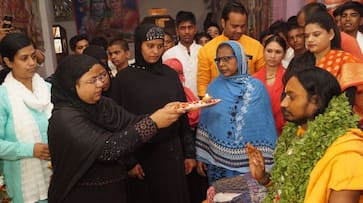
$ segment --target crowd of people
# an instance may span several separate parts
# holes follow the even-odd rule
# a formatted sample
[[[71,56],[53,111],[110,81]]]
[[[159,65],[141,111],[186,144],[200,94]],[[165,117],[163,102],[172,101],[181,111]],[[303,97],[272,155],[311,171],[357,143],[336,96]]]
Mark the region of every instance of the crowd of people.
[[[179,11],[175,16],[177,39],[155,24],[141,24],[135,30],[134,61],[127,41],[117,36],[110,40],[99,38],[90,39],[86,34],[76,35],[68,42],[73,53],[60,61],[53,75],[43,78],[36,72],[39,60],[43,60],[30,38],[24,34],[1,30],[0,52],[3,68],[0,73],[0,150],[1,168],[8,195],[13,203],[93,202],[160,203],[280,202],[363,203],[363,49],[363,34],[359,31],[363,13],[363,4],[349,0],[336,9],[332,16],[323,3],[309,3],[287,21],[279,20],[262,32],[258,40],[246,34],[249,15],[244,5],[237,1],[230,1],[223,6],[220,23],[210,22],[204,26],[204,31],[198,33],[195,15],[189,11]],[[202,100],[207,96],[221,100],[217,105],[190,111],[179,107],[186,102]]]

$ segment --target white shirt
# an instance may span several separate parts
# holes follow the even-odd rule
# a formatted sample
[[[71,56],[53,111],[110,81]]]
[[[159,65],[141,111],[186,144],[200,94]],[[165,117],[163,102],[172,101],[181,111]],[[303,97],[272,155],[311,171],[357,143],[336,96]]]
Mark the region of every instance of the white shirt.
[[[294,56],[294,50],[290,47],[289,47],[286,52],[284,59],[282,61],[282,66],[286,69],[288,66],[290,62]]]
[[[363,53],[363,34],[362,33],[358,31],[356,37],[356,39],[358,43],[362,53]]]
[[[185,86],[189,88],[195,94],[193,95],[197,95],[197,80],[198,58],[198,54],[199,50],[202,46],[194,42],[190,45],[190,56],[186,47],[179,42],[177,45],[169,49],[164,53],[162,57],[163,61],[170,58],[176,58],[181,61],[182,65],[183,65],[183,69],[185,80]]]

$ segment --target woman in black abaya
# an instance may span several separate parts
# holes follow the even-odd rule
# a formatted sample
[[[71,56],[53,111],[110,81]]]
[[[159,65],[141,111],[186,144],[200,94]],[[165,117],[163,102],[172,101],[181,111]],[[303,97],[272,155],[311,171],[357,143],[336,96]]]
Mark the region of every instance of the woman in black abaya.
[[[135,151],[135,163],[129,166],[133,169],[128,172],[133,178],[129,178],[129,200],[133,203],[186,203],[190,202],[186,178],[186,174],[190,173],[195,164],[195,153],[194,144],[188,121],[187,116],[183,115],[172,125],[167,128],[160,130],[157,135],[145,144],[143,148]],[[117,102],[130,112],[136,114],[147,114],[154,111],[169,102],[174,101],[186,101],[185,95],[180,81],[177,72],[162,64],[161,57],[163,52],[164,32],[157,26],[150,24],[143,24],[135,30],[135,63],[118,73],[112,85],[112,90],[111,97]]]
[[[92,57],[84,55],[74,55],[64,58],[55,73],[52,89],[52,100],[54,107],[49,123],[48,136],[53,172],[48,194],[49,203],[56,202],[68,203],[79,202],[95,203],[101,202],[122,203],[126,202],[125,181],[127,174],[126,164],[130,153],[137,147],[151,138],[162,128],[169,126],[183,113],[174,108],[175,103],[169,104],[149,116],[135,116],[129,113],[115,103],[110,99],[101,96],[103,84],[105,80],[105,69]]]

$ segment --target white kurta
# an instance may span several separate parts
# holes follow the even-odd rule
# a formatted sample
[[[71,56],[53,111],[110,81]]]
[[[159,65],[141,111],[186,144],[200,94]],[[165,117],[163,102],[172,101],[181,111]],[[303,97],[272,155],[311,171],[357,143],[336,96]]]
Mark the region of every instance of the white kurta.
[[[363,34],[362,33],[358,31],[356,37],[356,39],[360,48],[360,49],[363,54]]]
[[[164,53],[162,57],[163,61],[170,58],[176,58],[181,61],[182,65],[183,65],[183,69],[185,80],[185,86],[192,90],[193,94],[198,96],[197,91],[197,80],[198,58],[198,54],[199,50],[202,46],[193,42],[190,47],[190,56],[188,53],[188,49],[183,45],[179,42],[177,45],[169,49]]]

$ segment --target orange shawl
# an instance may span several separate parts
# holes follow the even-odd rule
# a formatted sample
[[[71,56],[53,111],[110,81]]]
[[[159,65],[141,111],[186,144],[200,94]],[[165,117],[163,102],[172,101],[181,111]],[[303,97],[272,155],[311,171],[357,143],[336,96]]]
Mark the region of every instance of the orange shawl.
[[[311,173],[305,197],[304,203],[324,203],[329,201],[331,190],[339,191],[342,190],[363,190],[363,132],[358,129],[352,129],[337,139],[327,150],[322,158],[318,162]],[[363,203],[363,195],[361,195],[359,203]]]
[[[357,90],[354,107],[354,112],[358,114],[360,118],[360,125],[363,125],[363,64],[359,59],[355,57],[351,54],[347,52],[339,50],[330,50],[321,60],[317,61],[316,66],[328,71],[336,77],[340,84],[342,91],[344,91],[348,88],[353,86],[357,88]]]

